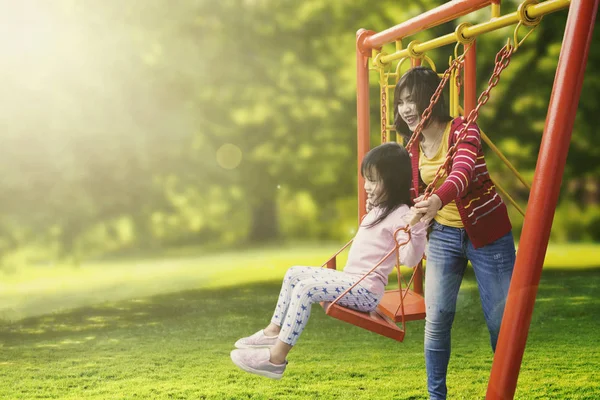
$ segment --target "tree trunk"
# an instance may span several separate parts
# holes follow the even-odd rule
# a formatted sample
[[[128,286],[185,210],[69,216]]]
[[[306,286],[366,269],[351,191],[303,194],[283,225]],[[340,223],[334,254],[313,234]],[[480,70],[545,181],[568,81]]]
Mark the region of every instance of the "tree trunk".
[[[279,237],[279,225],[275,193],[273,193],[269,196],[258,200],[252,209],[252,223],[249,237],[249,241],[254,243],[270,241]]]

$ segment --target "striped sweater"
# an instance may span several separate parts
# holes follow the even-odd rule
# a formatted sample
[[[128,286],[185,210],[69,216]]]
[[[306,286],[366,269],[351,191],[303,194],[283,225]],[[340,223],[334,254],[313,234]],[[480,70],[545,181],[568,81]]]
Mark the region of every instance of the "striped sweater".
[[[468,236],[475,248],[480,248],[503,236],[512,229],[505,204],[496,191],[487,169],[482,148],[480,132],[476,124],[472,124],[467,131],[466,136],[456,149],[448,176],[442,184],[434,193],[438,195],[442,202],[442,207],[455,200],[462,221]],[[412,164],[413,182],[412,195],[416,194],[422,184],[419,173],[419,151],[417,143],[409,150]],[[463,118],[459,117],[452,121],[448,145],[449,149],[456,142],[458,134],[464,125]]]

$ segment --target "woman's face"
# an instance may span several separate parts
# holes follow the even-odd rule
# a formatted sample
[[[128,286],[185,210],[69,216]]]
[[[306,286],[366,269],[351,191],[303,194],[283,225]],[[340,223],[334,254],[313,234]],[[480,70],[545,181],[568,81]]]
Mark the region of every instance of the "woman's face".
[[[367,194],[369,201],[375,206],[379,204],[383,201],[383,183],[376,170],[373,167],[368,176],[364,176],[364,188]]]
[[[400,93],[398,104],[398,111],[399,115],[404,121],[407,125],[410,131],[414,131],[418,124],[420,119],[420,116],[416,104],[410,95],[408,89],[404,88]]]

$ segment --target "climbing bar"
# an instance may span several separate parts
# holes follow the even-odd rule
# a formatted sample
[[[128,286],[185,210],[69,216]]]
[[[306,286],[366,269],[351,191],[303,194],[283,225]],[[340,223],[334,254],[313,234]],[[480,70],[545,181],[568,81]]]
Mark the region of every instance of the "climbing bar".
[[[570,0],[549,0],[543,3],[536,4],[534,0],[527,0],[520,5],[518,10],[514,12],[492,20],[475,25],[462,24],[458,26],[455,32],[421,43],[417,41],[413,41],[404,49],[388,55],[382,55],[379,61],[384,64],[400,59],[407,56],[417,57],[428,51],[447,45],[459,42],[466,42],[471,41],[479,35],[512,25],[516,24],[520,22],[524,25],[537,24],[542,15],[557,11],[561,9],[566,8],[570,5]]]

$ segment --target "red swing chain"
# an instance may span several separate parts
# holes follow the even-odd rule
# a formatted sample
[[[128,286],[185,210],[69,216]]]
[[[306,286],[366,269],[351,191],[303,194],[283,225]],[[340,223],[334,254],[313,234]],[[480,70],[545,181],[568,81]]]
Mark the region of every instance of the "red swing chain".
[[[439,84],[431,98],[429,106],[423,111],[419,122],[413,133],[405,146],[407,150],[410,150],[421,133],[424,127],[431,115],[433,108],[438,101],[446,84],[450,78],[453,71],[456,70],[460,72],[464,63],[464,56],[471,46],[469,46],[462,55],[454,59],[452,63],[444,73]]]
[[[446,158],[437,170],[433,180],[426,188],[423,199],[429,198],[433,193],[440,178],[450,169],[450,165],[458,144],[462,142],[466,136],[467,131],[469,126],[477,120],[480,108],[489,100],[491,91],[499,82],[502,71],[507,68],[510,62],[510,58],[515,49],[509,41],[497,54],[495,60],[495,66],[492,74],[488,82],[488,87],[479,95],[477,106],[471,110],[463,124],[463,126],[458,134],[458,138],[452,146],[448,150]]]

